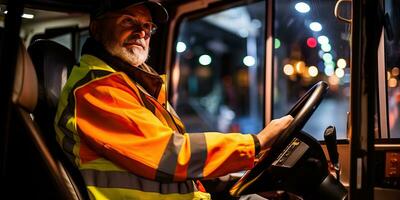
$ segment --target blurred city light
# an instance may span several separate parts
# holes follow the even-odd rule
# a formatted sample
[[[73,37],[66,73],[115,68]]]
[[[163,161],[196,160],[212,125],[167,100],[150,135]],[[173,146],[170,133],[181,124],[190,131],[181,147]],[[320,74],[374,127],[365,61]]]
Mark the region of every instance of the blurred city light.
[[[286,64],[283,69],[284,73],[289,76],[294,74],[294,69],[293,65],[289,64]]]
[[[250,56],[246,56],[245,58],[244,56],[243,62],[246,66],[250,67],[255,65],[256,61],[254,57]]]
[[[317,40],[313,37],[309,37],[311,38],[308,38],[306,42],[308,47],[313,48],[315,48],[317,45]]]
[[[398,76],[400,72],[399,68],[398,67],[394,67],[393,69],[392,67],[392,75],[394,76]]]
[[[251,22],[252,26],[257,29],[262,27],[262,25],[261,21],[257,19],[253,19]]]
[[[206,66],[204,65],[208,65],[212,62],[212,58],[208,55],[205,54],[205,55],[200,56],[199,58],[199,62],[200,64]]]
[[[325,53],[324,52],[323,57],[324,62],[331,62],[333,58],[332,59],[332,55],[329,53]]]
[[[310,7],[307,3],[301,2],[300,2],[296,4],[295,7],[296,10],[301,13],[306,13],[310,11]]]
[[[20,16],[23,18],[28,19],[33,19],[34,17],[34,15],[32,14],[28,14],[24,13]],[[6,10],[2,13],[6,14],[9,12]]]
[[[305,62],[301,61],[300,61],[295,64],[296,72],[300,74],[302,74],[305,70]]]
[[[337,65],[338,67],[343,69],[346,68],[347,64],[345,59],[341,58],[337,60]]]
[[[323,56],[325,52],[321,50],[319,50],[318,53],[319,57],[322,58],[323,58]]]
[[[239,30],[239,35],[243,38],[247,38],[249,34],[248,30],[247,30],[243,28]]]
[[[274,48],[276,49],[280,48],[281,44],[280,40],[277,38],[275,38],[274,41]]]
[[[331,45],[329,44],[321,44],[321,48],[324,52],[328,52],[331,51]]]
[[[335,70],[335,74],[338,78],[342,78],[344,75],[344,70],[342,68],[338,68]]]
[[[316,77],[318,74],[318,68],[314,66],[310,66],[308,69],[308,72],[311,77]]]
[[[325,66],[324,73],[328,76],[332,76],[334,73],[334,68],[333,67]]]
[[[181,53],[185,51],[186,49],[186,44],[182,42],[178,42],[176,47],[176,51],[179,53]]]
[[[327,61],[329,62],[324,62],[325,67],[334,68],[335,68],[335,63],[332,61]]]
[[[332,85],[338,85],[339,83],[339,78],[335,76],[330,76],[328,79],[329,84]]]
[[[25,12],[22,16],[22,18],[31,19],[35,18],[34,17],[34,15],[32,14],[25,14]]]
[[[388,86],[392,88],[397,87],[397,79],[395,78],[390,78],[388,82]]]
[[[329,42],[329,41],[328,37],[327,37],[323,35],[321,37],[320,35],[317,39],[319,44],[320,42],[321,46],[323,44],[328,44]]]
[[[309,28],[313,31],[318,32],[322,30],[322,25],[320,23],[316,22],[312,22],[311,24],[310,22]]]

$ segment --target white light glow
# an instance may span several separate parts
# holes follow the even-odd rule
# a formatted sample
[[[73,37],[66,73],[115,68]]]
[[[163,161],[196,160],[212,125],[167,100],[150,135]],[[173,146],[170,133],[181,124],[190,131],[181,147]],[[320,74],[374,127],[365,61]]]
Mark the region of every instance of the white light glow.
[[[212,58],[208,55],[203,55],[199,57],[199,62],[200,64],[206,66],[204,65],[208,65],[212,62]]]
[[[322,25],[320,23],[316,22],[312,22],[311,24],[310,22],[309,28],[313,31],[318,32],[322,30]]]
[[[334,73],[334,68],[333,67],[325,66],[324,73],[328,76],[332,76]]]
[[[311,77],[316,77],[318,74],[318,68],[314,66],[310,66],[308,69],[308,72]]]
[[[25,13],[21,15],[22,18],[29,19],[33,19],[34,17],[34,15],[32,14],[25,14]],[[6,10],[2,13],[6,14],[9,12]]]
[[[322,58],[323,58],[323,56],[325,52],[321,50],[319,50],[318,53],[319,57]]]
[[[347,64],[345,59],[341,58],[337,60],[337,65],[338,67],[343,69],[346,68]]]
[[[246,56],[245,58],[244,56],[243,62],[246,66],[250,67],[255,65],[256,61],[254,57],[250,56]]]
[[[240,29],[239,31],[239,35],[243,38],[247,38],[249,34],[248,30],[244,29]]]
[[[296,10],[301,13],[306,13],[310,11],[310,7],[307,3],[301,2],[300,2],[296,4],[295,7]]]
[[[320,45],[324,44],[328,44],[329,42],[329,41],[328,37],[327,37],[323,35],[321,37],[320,35],[317,39],[318,43],[322,44]]]
[[[323,53],[323,58],[324,62],[331,62],[332,60],[333,59],[331,54],[329,53],[325,53],[324,55]]]
[[[261,21],[257,19],[253,19],[251,22],[252,26],[257,29],[262,27],[262,25]]]
[[[23,13],[22,18],[29,19],[33,19],[34,17],[34,15],[32,14],[24,14]]]
[[[342,68],[338,68],[335,70],[335,74],[338,78],[342,78],[344,75],[344,70]]]
[[[324,62],[324,65],[327,67],[331,68],[335,68],[335,63],[332,61],[327,61],[329,62]]]
[[[321,48],[324,52],[330,52],[331,50],[331,45],[329,44],[323,44],[322,43]]]
[[[294,74],[294,69],[293,65],[289,64],[286,64],[283,69],[284,73],[289,76]]]
[[[181,53],[185,51],[187,47],[186,48],[186,44],[182,42],[178,42],[176,47],[176,51],[179,53]]]

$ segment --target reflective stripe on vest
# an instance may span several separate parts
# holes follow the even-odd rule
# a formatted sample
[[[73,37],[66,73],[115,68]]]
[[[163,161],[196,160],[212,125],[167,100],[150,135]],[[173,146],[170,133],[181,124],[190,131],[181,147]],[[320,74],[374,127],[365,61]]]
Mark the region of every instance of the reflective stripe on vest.
[[[168,183],[163,183],[139,177],[127,171],[122,169],[105,159],[99,158],[95,164],[83,164],[79,158],[80,146],[80,139],[76,125],[75,112],[75,98],[74,91],[81,86],[97,79],[104,78],[114,72],[111,68],[107,69],[91,69],[87,67],[74,67],[75,71],[75,80],[69,80],[66,85],[60,100],[60,103],[55,122],[57,135],[57,139],[67,156],[72,161],[79,167],[90,194],[93,199],[105,199],[111,197],[114,199],[135,199],[139,198],[148,199],[210,199],[209,194],[198,192],[193,184],[193,181],[177,182],[172,182],[173,176],[160,172],[162,171],[174,174],[179,153],[182,144],[184,127],[178,118],[168,112],[166,108],[155,99],[149,96],[142,88],[132,81],[137,87],[137,92],[140,96],[141,103],[162,121],[166,122],[175,132],[171,137],[166,148],[170,151],[165,151],[160,162],[156,176],[162,180],[168,181]],[[207,150],[198,151],[194,148],[205,147],[205,139],[204,134],[190,134],[189,137],[193,145],[191,146],[192,152],[202,152],[201,155],[194,155],[197,157],[189,162],[193,163],[196,162],[202,165],[189,165],[187,170],[188,178],[193,177],[202,177],[202,168],[204,167],[207,156]]]

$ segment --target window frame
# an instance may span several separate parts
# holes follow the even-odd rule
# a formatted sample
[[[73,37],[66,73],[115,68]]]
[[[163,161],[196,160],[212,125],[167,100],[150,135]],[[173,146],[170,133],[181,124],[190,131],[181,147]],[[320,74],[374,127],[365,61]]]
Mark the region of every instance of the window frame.
[[[167,93],[168,98],[172,105],[173,106],[177,106],[173,104],[174,94],[176,92],[177,84],[173,82],[174,71],[178,66],[175,59],[177,55],[175,49],[175,45],[178,38],[181,24],[186,20],[191,20],[201,18],[205,16],[240,6],[249,5],[253,3],[261,2],[263,0],[257,0],[245,1],[241,0],[227,1],[217,1],[211,0],[211,1],[201,4],[197,2],[188,2],[187,6],[182,6],[182,10],[177,9],[175,18],[171,19],[169,26],[168,40],[166,56],[166,70],[167,78],[166,82],[168,90]],[[264,34],[265,50],[265,54],[263,58],[264,64],[264,74],[263,78],[264,96],[263,95],[264,102],[262,106],[263,111],[262,116],[263,127],[272,120],[273,84],[273,57],[274,53],[273,42],[273,19],[274,1],[270,0],[265,0],[266,17],[264,26],[265,28]]]

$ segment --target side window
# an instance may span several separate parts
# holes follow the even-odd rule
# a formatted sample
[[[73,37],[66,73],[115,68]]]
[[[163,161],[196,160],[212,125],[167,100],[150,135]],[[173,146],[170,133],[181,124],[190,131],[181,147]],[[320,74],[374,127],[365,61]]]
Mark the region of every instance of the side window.
[[[329,84],[329,92],[311,118],[305,126],[304,130],[312,135],[319,140],[323,140],[323,133],[325,128],[330,125],[336,125],[338,139],[346,139],[346,126],[347,112],[349,111],[350,73],[349,65],[350,59],[350,26],[337,20],[333,13],[336,0],[297,1],[283,0],[275,1],[274,32],[275,32],[274,45],[275,49],[274,56],[274,74],[275,78],[273,103],[273,117],[276,118],[284,115],[293,104],[312,86],[319,81],[323,80]],[[350,3],[347,7],[342,8],[343,15],[350,16]]]
[[[259,132],[263,126],[264,83],[265,31],[264,22],[266,9],[265,0],[247,5],[235,7],[198,18],[185,18],[180,27],[176,43],[176,63],[172,73],[172,87],[173,92],[172,101],[179,115],[186,126],[188,132],[209,131],[255,133]]]
[[[49,38],[49,39],[62,45],[66,47],[71,50],[72,48],[72,35],[71,33],[67,33],[67,34],[60,35],[55,37]]]
[[[387,84],[388,118],[389,120],[389,138],[400,138],[400,87],[399,83],[400,75],[400,23],[400,1],[386,0],[385,3],[385,10],[389,17],[389,22],[392,28],[386,30],[385,41],[385,61]]]

